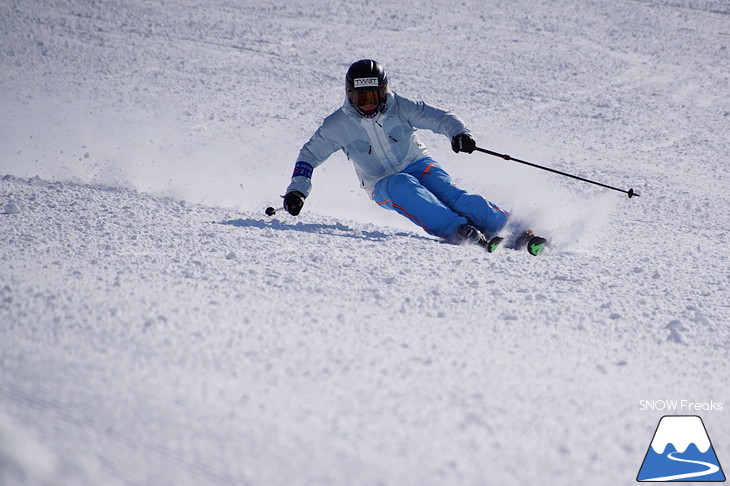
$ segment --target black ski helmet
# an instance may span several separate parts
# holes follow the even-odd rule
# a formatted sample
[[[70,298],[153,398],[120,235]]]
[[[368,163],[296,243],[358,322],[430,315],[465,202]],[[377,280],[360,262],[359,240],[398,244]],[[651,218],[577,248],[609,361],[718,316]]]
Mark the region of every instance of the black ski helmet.
[[[348,70],[346,76],[346,91],[349,102],[358,112],[361,115],[368,118],[372,118],[384,110],[387,98],[388,81],[386,72],[382,65],[375,61],[370,59],[363,59],[352,64]],[[374,108],[364,109],[364,107],[374,106]]]

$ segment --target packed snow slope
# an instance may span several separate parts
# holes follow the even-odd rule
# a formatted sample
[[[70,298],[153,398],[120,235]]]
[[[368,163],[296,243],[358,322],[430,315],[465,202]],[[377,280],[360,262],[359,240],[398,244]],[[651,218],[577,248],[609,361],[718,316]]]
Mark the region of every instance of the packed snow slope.
[[[729,5],[725,0],[384,1],[66,0],[0,1],[0,485],[501,485],[505,484],[632,485],[662,414],[700,414],[722,464],[730,463],[730,211]],[[442,243],[368,200],[344,155],[337,154],[314,173],[314,189],[300,217],[263,215],[263,207],[278,204],[299,149],[326,115],[343,103],[343,75],[351,62],[367,56],[384,62],[396,92],[454,110],[469,124],[480,146],[641,193],[638,199],[481,154],[453,154],[445,137],[419,133],[457,183],[502,205],[554,242],[541,258],[509,250],[494,254]],[[675,410],[647,409],[646,402],[679,400]]]

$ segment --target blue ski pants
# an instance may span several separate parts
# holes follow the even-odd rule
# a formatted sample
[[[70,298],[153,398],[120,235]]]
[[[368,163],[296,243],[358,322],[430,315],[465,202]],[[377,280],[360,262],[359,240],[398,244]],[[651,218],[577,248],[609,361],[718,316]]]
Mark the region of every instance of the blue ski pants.
[[[385,177],[376,184],[373,195],[376,202],[382,207],[396,211],[424,229],[429,234],[445,238],[453,237],[460,225],[468,223],[476,227],[490,238],[504,227],[509,218],[509,214],[479,195],[472,195],[454,185],[450,176],[430,156],[412,163],[402,172]]]

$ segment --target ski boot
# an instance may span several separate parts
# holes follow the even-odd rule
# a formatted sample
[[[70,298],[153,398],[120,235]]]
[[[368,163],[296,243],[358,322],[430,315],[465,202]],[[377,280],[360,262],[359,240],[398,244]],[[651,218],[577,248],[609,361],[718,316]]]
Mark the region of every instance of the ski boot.
[[[465,242],[479,245],[485,248],[489,253],[494,252],[505,239],[499,236],[492,237],[491,239],[487,237],[475,227],[469,224],[462,224],[457,230],[458,239],[462,242]]]

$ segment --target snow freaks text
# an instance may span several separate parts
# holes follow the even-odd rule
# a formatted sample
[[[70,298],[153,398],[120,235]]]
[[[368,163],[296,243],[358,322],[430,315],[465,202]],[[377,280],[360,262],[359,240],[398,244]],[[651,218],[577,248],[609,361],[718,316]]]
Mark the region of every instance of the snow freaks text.
[[[640,400],[639,405],[641,411],[663,411],[683,413],[688,413],[704,411],[723,411],[725,405],[721,402],[710,401],[708,402],[697,402],[682,399],[684,400]]]

